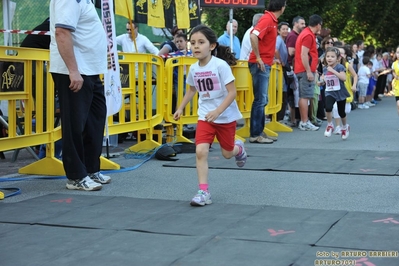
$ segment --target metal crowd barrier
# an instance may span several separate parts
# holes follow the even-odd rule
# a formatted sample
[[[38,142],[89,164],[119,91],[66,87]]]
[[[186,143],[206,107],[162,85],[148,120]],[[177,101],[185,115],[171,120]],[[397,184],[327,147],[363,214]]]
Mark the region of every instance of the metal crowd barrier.
[[[162,144],[162,130],[157,130],[153,128],[163,122],[163,113],[164,63],[161,57],[149,54],[119,53],[120,58],[119,62],[121,75],[122,94],[125,102],[118,114],[108,118],[109,130],[109,135],[138,131],[138,143],[130,147],[129,149],[136,152],[144,150],[150,150]]]
[[[268,135],[275,136],[279,135],[275,132],[293,132],[292,128],[288,126],[277,121],[277,113],[281,110],[282,106],[283,96],[283,73],[281,65],[276,63],[272,65],[269,81],[268,98],[268,103],[265,109],[265,114],[270,115],[271,117],[271,121],[265,125],[265,130]]]
[[[8,136],[0,139],[0,151],[14,150],[42,144],[46,144],[46,157],[20,169],[18,173],[44,175],[65,175],[61,161],[54,157],[55,142],[61,138],[61,131],[57,115],[54,86],[51,75],[48,71],[49,52],[44,50],[0,46],[0,65],[1,75],[0,100],[8,101],[8,122],[2,116],[1,123],[7,123],[8,129]],[[185,92],[188,87],[185,83],[185,78],[191,64],[195,63],[197,59],[190,57],[183,57],[169,58],[165,64],[161,57],[147,54],[119,53],[120,63],[122,94],[124,98],[124,103],[118,114],[108,117],[108,129],[109,135],[138,131],[138,143],[128,148],[136,152],[152,149],[161,145],[163,141],[162,129],[153,129],[160,124],[166,125],[168,135],[175,135],[175,140],[179,142],[191,142],[191,140],[183,136],[183,124],[197,124],[198,97],[194,97],[191,102],[187,105],[181,118],[177,122],[173,118],[173,112],[177,106],[172,106],[172,96],[174,88],[173,80],[173,70],[177,68],[177,105],[181,102]],[[244,120],[244,126],[237,131],[236,138],[244,138],[249,137],[249,124],[251,108],[253,99],[252,80],[246,61],[238,61],[237,65],[232,67],[233,74],[236,78],[235,83],[237,90],[237,103]],[[281,109],[282,97],[282,70],[280,65],[273,65],[271,72],[270,81],[278,81],[269,83],[269,102],[264,112],[272,116],[272,121],[266,125],[265,130],[269,135],[277,135],[276,131],[288,131],[287,127],[275,121],[277,112]],[[118,165],[101,156],[101,169],[120,169]],[[176,133],[172,127],[176,125]]]
[[[49,51],[27,48],[0,46],[0,101],[7,101],[8,107],[7,114],[7,120],[2,116],[2,124],[6,123],[7,133],[7,137],[0,138],[0,151],[17,150],[23,148],[29,148],[46,143],[46,157],[40,160],[35,153],[33,155],[37,161],[19,169],[19,173],[24,174],[49,175],[66,175],[60,160],[54,157],[55,146],[55,142],[61,138],[61,130],[57,113],[59,111],[55,106],[55,93],[54,86],[51,75],[48,70]],[[101,156],[101,169],[119,169],[119,165],[115,164]],[[110,167],[103,168],[104,165]]]

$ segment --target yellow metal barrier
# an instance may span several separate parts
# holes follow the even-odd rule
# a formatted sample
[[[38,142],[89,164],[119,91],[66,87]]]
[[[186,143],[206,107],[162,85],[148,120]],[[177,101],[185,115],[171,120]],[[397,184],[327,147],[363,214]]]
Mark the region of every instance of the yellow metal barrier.
[[[108,117],[109,131],[109,135],[138,131],[138,143],[130,147],[129,149],[136,152],[144,150],[150,150],[162,144],[162,134],[158,134],[154,127],[163,121],[163,110],[164,64],[162,58],[154,55],[148,54],[119,53],[120,59],[119,61],[121,74],[122,92],[125,102],[120,111],[116,116],[117,123],[114,123],[114,117]],[[144,135],[145,140],[141,140],[141,135]],[[153,139],[155,134],[158,139]]]
[[[54,128],[55,107],[54,106],[54,88],[51,76],[47,68],[47,63],[49,59],[49,52],[44,50],[40,50],[32,49],[0,46],[0,67],[1,77],[0,100],[8,101],[8,137],[0,139],[0,151],[13,150],[48,143],[46,158],[19,169],[19,173],[27,174],[58,175],[64,174],[62,162],[54,157],[54,142],[62,137],[60,127]]]
[[[176,125],[176,142],[188,142],[192,143],[191,140],[183,136],[183,124],[196,124],[198,120],[197,112],[198,106],[198,97],[193,97],[192,101],[187,104],[181,117],[177,122],[173,118],[173,114],[175,110],[181,102],[184,96],[185,91],[190,89],[188,85],[184,86],[185,82],[186,75],[188,74],[190,66],[199,60],[192,57],[177,57],[167,59],[165,65],[165,81],[164,114],[165,121]],[[172,106],[173,82],[173,72],[176,67],[178,69],[177,74],[178,72],[177,81],[178,81],[176,93],[177,97],[177,106]]]
[[[281,65],[276,63],[272,65],[269,81],[268,94],[268,103],[265,109],[265,114],[271,115],[271,121],[265,125],[265,130],[267,135],[278,136],[276,131],[289,132],[293,132],[292,128],[277,121],[277,113],[281,110],[282,106],[283,94],[283,74]]]
[[[0,100],[8,101],[8,136],[4,138],[0,138],[0,151],[12,150],[44,144],[46,144],[46,157],[29,165],[19,169],[19,173],[24,174],[49,175],[66,175],[61,161],[54,157],[55,142],[61,138],[61,129],[59,125],[55,125],[55,115],[56,117],[54,85],[51,75],[48,70],[49,51],[36,49],[0,46],[0,69],[1,75]],[[107,169],[119,169],[119,166],[102,157],[101,160],[101,169],[104,165],[108,165]]]
[[[232,67],[233,74],[235,78],[235,84],[237,91],[237,95],[236,99],[238,107],[243,116],[244,124],[241,128],[236,131],[236,134],[243,138],[248,138],[250,135],[250,121],[251,109],[253,101],[252,77],[249,70],[248,65],[248,61],[239,60],[236,65]]]

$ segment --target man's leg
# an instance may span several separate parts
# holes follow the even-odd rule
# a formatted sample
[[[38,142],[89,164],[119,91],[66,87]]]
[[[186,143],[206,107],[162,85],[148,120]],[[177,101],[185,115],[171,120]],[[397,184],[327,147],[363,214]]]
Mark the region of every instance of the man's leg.
[[[256,137],[261,136],[264,129],[265,123],[265,107],[267,103],[269,77],[270,75],[270,66],[265,65],[266,72],[262,72],[258,67],[257,64],[250,63],[249,66],[253,81],[253,89],[254,99],[251,110],[250,127],[250,137]]]
[[[98,76],[89,76],[87,81],[92,89],[93,92],[89,111],[88,116],[84,130],[83,135],[84,150],[85,158],[85,165],[88,173],[94,173],[99,172],[100,168],[100,158],[102,151],[102,147],[104,132],[104,128],[106,116],[106,103],[104,95],[104,88]]]
[[[72,92],[69,87],[70,80],[68,75],[58,74],[52,73],[55,86],[58,90],[60,103],[60,110],[63,145],[63,154],[62,158],[65,171],[68,179],[73,180],[80,180],[87,176],[87,172],[84,162],[84,148],[82,136],[87,119],[89,110],[91,103],[92,93],[85,80],[82,89],[77,92]]]

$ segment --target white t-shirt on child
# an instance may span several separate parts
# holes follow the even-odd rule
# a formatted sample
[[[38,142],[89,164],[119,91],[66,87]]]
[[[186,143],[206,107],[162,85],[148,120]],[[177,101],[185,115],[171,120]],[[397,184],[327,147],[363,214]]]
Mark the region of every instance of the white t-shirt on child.
[[[225,84],[232,82],[234,82],[235,78],[230,67],[227,63],[228,62],[213,56],[206,66],[199,66],[199,63],[197,62],[191,66],[187,78],[186,83],[195,87],[199,95],[198,106],[198,119],[205,121],[206,114],[216,109],[225,99],[228,93]],[[235,99],[218,118],[213,122],[220,124],[233,122],[243,117],[239,110]]]
[[[360,67],[358,71],[358,83],[368,84],[369,83],[369,79],[368,75],[372,74],[371,73],[370,68],[364,65]]]

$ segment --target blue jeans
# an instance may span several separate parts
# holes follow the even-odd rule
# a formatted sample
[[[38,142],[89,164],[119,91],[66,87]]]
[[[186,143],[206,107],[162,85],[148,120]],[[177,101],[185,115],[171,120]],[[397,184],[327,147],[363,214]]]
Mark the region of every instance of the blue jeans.
[[[261,135],[264,129],[265,125],[265,107],[268,102],[268,91],[269,81],[271,66],[265,65],[265,72],[262,72],[258,67],[256,63],[248,63],[249,69],[252,76],[254,100],[252,104],[250,122],[250,137],[256,137]]]

